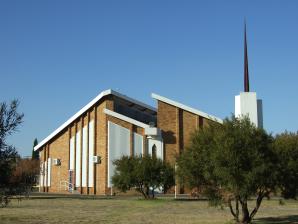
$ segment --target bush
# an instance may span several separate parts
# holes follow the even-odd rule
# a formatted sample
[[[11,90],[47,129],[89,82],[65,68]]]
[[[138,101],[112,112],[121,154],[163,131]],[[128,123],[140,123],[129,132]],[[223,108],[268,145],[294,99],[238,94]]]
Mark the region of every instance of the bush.
[[[293,133],[285,132],[276,136],[274,146],[277,153],[279,157],[279,163],[277,164],[279,172],[279,179],[281,191],[282,196],[287,199],[297,199],[298,191],[298,133]]]
[[[114,161],[116,168],[115,174],[112,179],[113,185],[121,191],[125,192],[133,188],[142,194],[145,199],[155,198],[155,192],[157,189],[161,189],[165,192],[175,184],[174,177],[174,169],[167,163],[161,160],[154,157],[148,156],[140,157],[142,156],[134,157],[123,156],[121,159]]]

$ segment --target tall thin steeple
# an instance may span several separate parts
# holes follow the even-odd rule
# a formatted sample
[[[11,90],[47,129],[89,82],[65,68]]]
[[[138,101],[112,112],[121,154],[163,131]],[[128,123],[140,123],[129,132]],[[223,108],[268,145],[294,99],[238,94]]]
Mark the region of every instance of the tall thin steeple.
[[[249,92],[250,91],[249,86],[249,78],[248,61],[247,45],[246,30],[246,22],[245,20],[244,29],[244,90],[245,92]]]
[[[255,92],[250,92],[249,79],[248,57],[247,46],[246,22],[244,19],[244,93],[242,90],[239,95],[235,96],[235,117],[240,118],[244,116],[248,116],[251,122],[257,127],[262,128],[263,126],[263,117],[262,100],[258,99],[257,97],[257,93]]]

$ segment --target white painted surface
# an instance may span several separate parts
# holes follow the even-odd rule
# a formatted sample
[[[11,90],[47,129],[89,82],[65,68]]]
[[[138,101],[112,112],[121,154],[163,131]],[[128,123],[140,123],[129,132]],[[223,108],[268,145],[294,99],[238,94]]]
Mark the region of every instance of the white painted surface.
[[[236,96],[235,97],[235,117],[239,117],[241,113],[241,108],[240,99],[240,95]]]
[[[74,154],[75,146],[75,136],[72,136],[70,140],[70,153],[69,168],[70,170],[74,170],[75,152]]]
[[[259,115],[257,114],[261,114],[262,109],[263,108],[258,108],[257,94],[254,92],[241,92],[240,95],[236,96],[235,99],[235,116],[238,117],[243,116],[247,116],[249,117],[251,122],[257,126],[255,127],[262,127],[262,118],[257,116]],[[259,105],[260,107],[262,106],[260,102]],[[260,121],[260,126],[259,124]]]
[[[76,176],[75,181],[75,183],[76,187],[80,187],[81,175],[80,177],[81,171],[81,133],[79,130],[76,134],[76,165],[75,178]]]
[[[106,108],[103,110],[105,114],[115,117],[119,119],[130,123],[143,128],[147,128],[150,126],[146,124],[138,121],[136,120],[121,114],[107,109]]]
[[[48,164],[46,160],[44,163],[44,186],[48,186],[48,165],[46,164]]]
[[[94,168],[93,158],[94,152],[94,120],[93,120],[89,122],[89,168],[88,183],[88,187],[93,187],[94,182],[93,184]]]
[[[161,130],[159,128],[155,127],[147,127],[149,128],[145,128],[145,135],[150,136],[161,136]]]
[[[163,160],[163,144],[162,140],[158,139],[148,139],[148,153],[151,157],[152,155],[152,149],[155,144],[156,148],[156,154],[157,158],[159,158]]]
[[[113,161],[114,161],[121,158],[121,157],[125,155],[128,156],[130,155],[130,130],[122,127],[109,121],[108,124],[108,187],[112,187],[112,176],[114,175],[115,167],[113,163]]]
[[[83,128],[83,140],[82,157],[82,187],[87,187],[87,168],[88,150],[88,144],[87,137],[88,139],[87,130],[87,126],[86,126],[84,127]]]
[[[134,156],[138,156],[143,155],[143,136],[139,134],[135,133],[133,133],[134,143]]]
[[[40,166],[40,176],[39,183],[40,187],[43,187],[44,185],[44,174],[45,176],[44,162],[41,161]]]
[[[48,178],[47,182],[47,186],[50,187],[51,185],[51,158],[48,158],[48,162],[47,163],[48,168],[47,171],[48,169],[48,174],[47,178]]]
[[[75,114],[59,127],[54,131],[47,137],[41,141],[38,145],[34,147],[34,150],[37,150],[54,137],[80,116],[84,113],[91,107],[100,100],[104,97],[108,95],[114,95],[120,98],[124,99],[128,101],[136,104],[154,111],[156,111],[156,108],[150,106],[132,98],[126,96],[115,91],[111,89],[109,89],[102,92],[85,106]]]
[[[216,121],[220,123],[223,123],[222,119],[198,110],[185,105],[167,98],[156,94],[154,93],[152,93],[151,96],[155,99],[166,103],[182,109],[189,112],[193,113],[211,120]]]

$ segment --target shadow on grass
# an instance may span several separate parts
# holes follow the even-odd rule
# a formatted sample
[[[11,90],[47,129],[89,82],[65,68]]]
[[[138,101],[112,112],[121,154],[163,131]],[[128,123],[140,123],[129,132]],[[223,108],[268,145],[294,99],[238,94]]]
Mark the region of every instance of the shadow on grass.
[[[298,224],[298,215],[289,215],[291,216],[274,217],[275,218],[271,217],[255,219],[253,223],[258,224],[296,224],[294,223]]]

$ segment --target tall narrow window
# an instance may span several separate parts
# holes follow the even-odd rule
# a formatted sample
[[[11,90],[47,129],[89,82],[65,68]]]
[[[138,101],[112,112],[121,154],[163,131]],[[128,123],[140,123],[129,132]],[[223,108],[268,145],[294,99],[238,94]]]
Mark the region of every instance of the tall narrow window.
[[[94,155],[94,120],[93,120],[89,122],[89,176],[88,187],[93,187],[94,169],[93,157]]]
[[[157,148],[155,144],[152,146],[152,158],[157,158]]]
[[[47,169],[48,174],[47,178],[48,178],[47,182],[47,186],[49,186],[50,188],[51,184],[51,158],[48,158],[48,164],[47,162],[48,167],[48,171]]]
[[[115,166],[113,163],[116,159],[120,159],[123,156],[129,156],[130,154],[130,143],[131,145],[130,138],[130,130],[116,124],[109,121],[108,124],[108,187],[112,187],[112,176],[114,175],[115,171]]]
[[[134,156],[142,156],[143,152],[143,136],[136,133],[133,133],[134,142],[133,146],[134,144]]]
[[[88,156],[87,158],[88,150],[88,143],[87,139],[88,135],[87,130],[87,126],[85,126],[84,128],[83,126],[83,130],[82,141],[83,141],[82,148],[82,187],[87,187],[87,162]]]
[[[74,170],[75,154],[74,149],[75,151],[75,136],[72,136],[70,140],[70,155],[69,164],[69,168],[70,170]]]
[[[40,177],[39,182],[40,180],[40,186],[43,187],[44,185],[44,177],[45,173],[44,169],[45,171],[44,166],[44,162],[41,161],[40,166]]]
[[[76,187],[80,187],[81,185],[81,133],[79,130],[76,134],[76,163],[75,178],[76,176],[75,181],[75,183]]]

